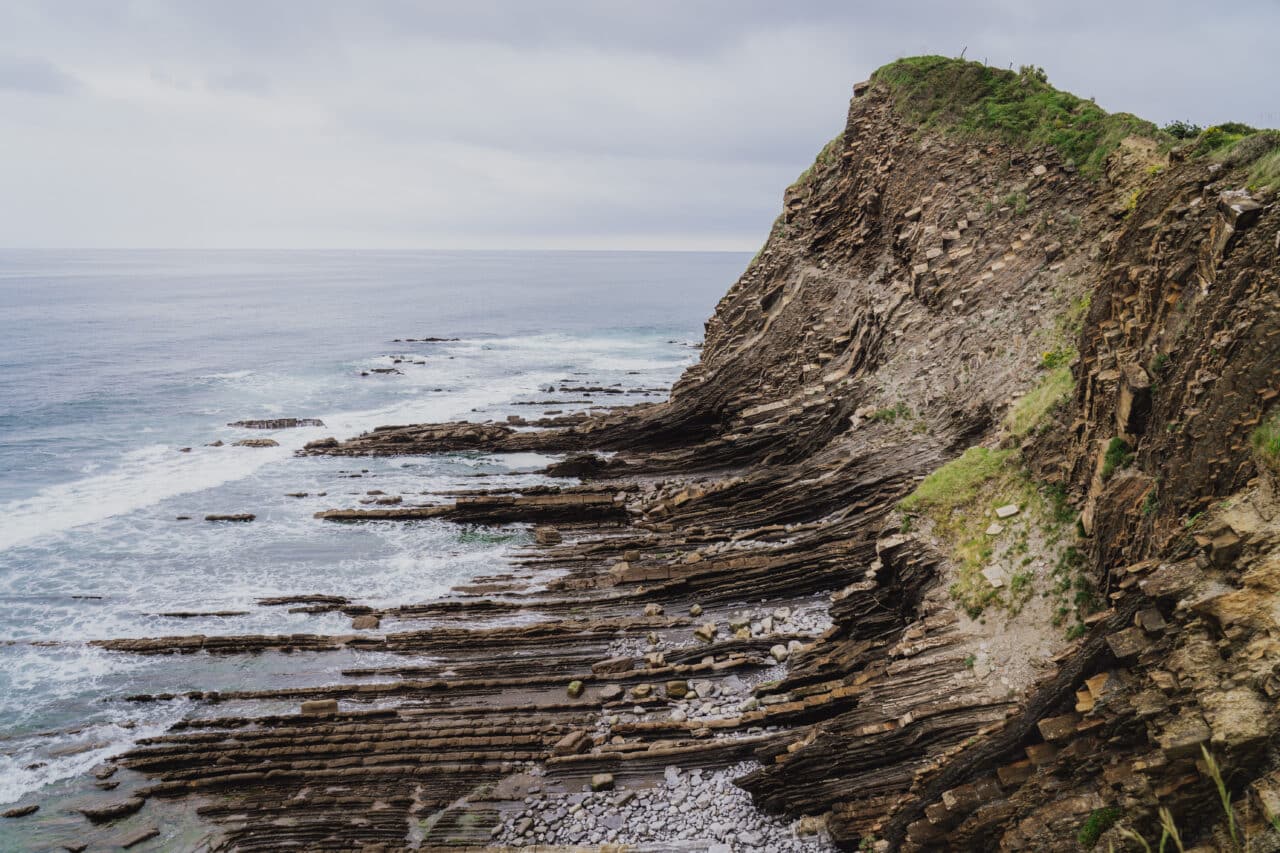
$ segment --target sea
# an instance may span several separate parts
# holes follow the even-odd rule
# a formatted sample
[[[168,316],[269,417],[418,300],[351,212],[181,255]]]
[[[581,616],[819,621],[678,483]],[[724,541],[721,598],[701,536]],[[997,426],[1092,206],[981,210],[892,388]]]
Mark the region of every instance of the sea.
[[[337,681],[339,669],[379,660],[357,654],[145,657],[101,650],[88,643],[98,639],[199,634],[351,633],[348,617],[257,605],[263,597],[332,594],[375,606],[429,601],[468,579],[501,568],[508,552],[530,541],[521,525],[483,533],[443,522],[337,525],[313,519],[316,510],[353,505],[371,489],[390,494],[537,484],[550,456],[476,453],[370,459],[296,457],[294,451],[318,437],[350,437],[380,425],[465,419],[480,421],[664,399],[665,389],[698,357],[704,320],[750,258],[742,253],[589,252],[137,251],[0,250],[0,811],[73,791],[90,769],[197,710],[182,701],[136,703],[129,694],[255,688]],[[228,426],[236,420],[314,417],[325,425],[269,431]],[[583,397],[560,387],[615,386],[627,393]],[[11,819],[0,826],[0,849],[22,849]],[[253,523],[206,523],[211,513],[253,513]],[[276,447],[236,447],[245,438],[274,438]]]

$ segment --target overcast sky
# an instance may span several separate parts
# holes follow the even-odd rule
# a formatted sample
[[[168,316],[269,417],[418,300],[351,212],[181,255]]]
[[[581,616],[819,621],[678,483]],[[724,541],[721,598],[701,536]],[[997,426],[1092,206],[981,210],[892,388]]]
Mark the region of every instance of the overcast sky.
[[[452,2],[285,0],[0,1],[0,245],[30,247],[577,248],[756,249],[780,207],[782,190],[842,126],[851,85],[888,60],[920,53],[960,54],[999,66],[1041,64],[1057,86],[1157,121],[1280,123],[1280,3],[1128,2],[830,2],[726,0],[456,0]]]

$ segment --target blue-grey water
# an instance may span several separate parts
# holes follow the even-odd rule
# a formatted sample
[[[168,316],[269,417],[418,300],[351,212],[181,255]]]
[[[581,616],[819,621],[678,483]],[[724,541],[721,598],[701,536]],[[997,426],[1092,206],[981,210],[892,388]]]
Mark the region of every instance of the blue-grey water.
[[[517,405],[558,396],[538,389],[563,383],[653,388],[669,385],[696,356],[703,322],[748,258],[738,253],[4,251],[0,251],[0,804],[32,802],[188,712],[181,702],[133,704],[119,700],[130,693],[331,681],[352,657],[335,655],[308,665],[300,655],[243,660],[202,655],[144,658],[96,650],[85,643],[100,638],[194,634],[350,632],[350,621],[337,614],[309,615],[254,604],[262,596],[321,593],[377,604],[424,601],[500,564],[505,550],[526,540],[522,529],[480,538],[443,523],[330,526],[311,518],[316,509],[351,505],[371,487],[391,493],[476,486],[475,473],[493,475],[483,485],[533,483],[546,459],[527,455],[360,460],[293,457],[293,450],[320,436],[345,437],[384,423],[536,416],[548,407]],[[322,418],[326,426],[270,431],[229,428],[231,420],[282,417]],[[199,519],[213,512],[253,512],[252,524],[210,524]],[[246,611],[235,617],[175,618],[165,612]],[[279,448],[233,447],[234,440],[276,438]],[[660,399],[660,395],[609,396],[608,403]],[[393,338],[459,338],[448,342],[396,343]],[[342,476],[353,469],[369,469],[360,480]]]

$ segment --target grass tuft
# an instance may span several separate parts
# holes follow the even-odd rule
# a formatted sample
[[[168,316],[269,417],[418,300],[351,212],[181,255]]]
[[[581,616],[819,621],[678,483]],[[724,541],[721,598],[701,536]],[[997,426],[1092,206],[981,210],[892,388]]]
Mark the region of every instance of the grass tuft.
[[[1043,423],[1048,414],[1070,396],[1075,387],[1070,367],[1062,364],[1049,371],[1035,387],[1013,404],[1006,418],[1005,424],[1009,432],[1014,438],[1019,439],[1029,434]],[[1075,357],[1073,352],[1068,359]],[[1046,364],[1049,359],[1046,353]]]
[[[1127,442],[1117,436],[1111,439],[1105,452],[1104,463],[1101,476],[1104,481],[1110,478],[1118,468],[1128,467],[1133,461],[1133,450]]]
[[[813,162],[788,188],[788,192],[802,188],[810,182],[817,171],[830,165],[838,159],[843,143],[843,132],[829,141],[821,150]]]
[[[1280,471],[1280,411],[1275,411],[1251,434],[1251,442],[1257,456],[1261,462],[1276,471]]]
[[[1122,816],[1121,810],[1115,807],[1107,807],[1094,810],[1082,825],[1077,836],[1077,841],[1086,850],[1091,849],[1096,845],[1102,834],[1111,828]]]
[[[964,135],[997,137],[1011,144],[1029,147],[1051,145],[1084,173],[1098,175],[1106,159],[1126,136],[1137,135],[1159,140],[1169,138],[1152,124],[1127,113],[1109,114],[1094,103],[1050,86],[1042,69],[1026,67],[1017,72],[993,68],[980,63],[939,56],[922,56],[902,59],[878,69],[872,78],[893,88],[897,110],[924,127],[955,131]]]

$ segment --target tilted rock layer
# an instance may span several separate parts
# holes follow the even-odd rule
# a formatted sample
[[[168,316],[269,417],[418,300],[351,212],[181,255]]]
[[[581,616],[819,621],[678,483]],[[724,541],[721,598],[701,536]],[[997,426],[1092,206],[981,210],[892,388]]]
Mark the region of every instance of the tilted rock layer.
[[[519,761],[571,780],[644,778],[671,764],[722,768],[753,759],[760,767],[739,780],[761,808],[818,826],[842,848],[1051,850],[1127,841],[1122,830],[1159,838],[1157,809],[1168,808],[1187,843],[1228,844],[1230,830],[1200,747],[1220,763],[1239,831],[1261,839],[1279,802],[1280,510],[1273,477],[1249,443],[1280,392],[1279,213],[1268,192],[1247,192],[1246,167],[1166,153],[1153,140],[1124,139],[1101,172],[1084,174],[1051,147],[1033,148],[992,135],[951,133],[909,120],[898,89],[880,80],[857,87],[844,131],[791,189],[766,245],[716,307],[701,356],[663,403],[534,424],[442,424],[387,427],[349,440],[313,442],[304,453],[351,455],[533,450],[575,454],[553,472],[586,478],[587,485],[518,495],[469,495],[435,506],[331,510],[326,520],[445,518],[472,523],[540,523],[538,561],[559,572],[543,590],[519,590],[506,578],[429,605],[381,614],[385,636],[240,638],[242,648],[372,648],[453,662],[394,673],[401,681],[310,689],[311,700],[420,696],[416,707],[340,714],[322,701],[315,716],[213,721],[226,732],[172,733],[121,759],[158,780],[152,795],[213,797],[201,812],[227,826],[227,846],[266,850],[283,843],[342,848],[361,836],[339,813],[366,809],[365,837],[396,847],[411,816],[434,815],[415,843],[480,843],[475,826],[494,826],[493,836],[532,840],[494,822]],[[1094,600],[1069,638],[1064,625],[1018,623],[1013,608],[968,613],[948,592],[959,562],[943,535],[913,530],[897,506],[926,476],[975,445],[1016,451],[1009,461],[1066,506],[1066,532]],[[753,685],[740,705],[708,722],[684,711],[685,681],[751,671],[786,659],[785,676]],[[788,634],[783,620],[727,615],[745,602],[782,601],[823,594],[834,624],[819,636]],[[1028,429],[1010,427],[1009,412],[1042,388],[1055,352],[1070,362],[1070,390]],[[393,631],[386,620],[490,616],[533,610],[545,621],[516,626]],[[208,637],[105,642],[134,654],[212,649]],[[1017,629],[1019,648],[996,685],[984,657]],[[623,710],[671,702],[679,714],[620,721]],[[532,652],[532,659],[505,659],[510,647]],[[708,680],[707,696],[733,692]]]

